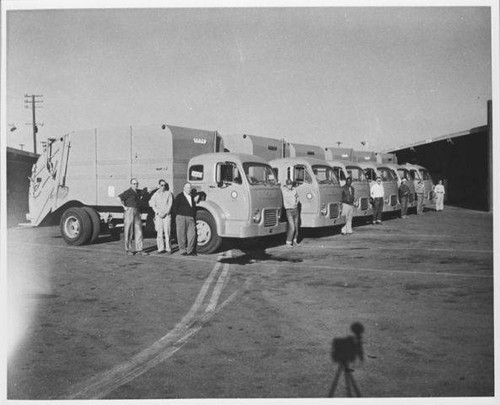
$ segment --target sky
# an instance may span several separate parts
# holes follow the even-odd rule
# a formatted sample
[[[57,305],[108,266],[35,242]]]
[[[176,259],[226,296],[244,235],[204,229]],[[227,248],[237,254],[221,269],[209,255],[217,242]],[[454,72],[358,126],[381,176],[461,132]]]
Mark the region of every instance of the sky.
[[[218,131],[222,134],[244,133],[327,147],[336,146],[381,151],[487,124],[487,100],[492,98],[491,16],[489,7],[331,7],[102,9],[7,10],[6,120],[10,130],[6,133],[6,145],[33,151],[31,108],[26,108],[25,95],[42,95],[35,117],[39,123],[38,142],[80,129],[162,123]]]

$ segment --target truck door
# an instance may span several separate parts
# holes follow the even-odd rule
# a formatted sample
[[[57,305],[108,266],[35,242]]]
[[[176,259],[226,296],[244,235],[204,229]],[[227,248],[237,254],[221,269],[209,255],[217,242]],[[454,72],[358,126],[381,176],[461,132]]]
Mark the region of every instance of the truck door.
[[[308,169],[305,165],[299,164],[287,168],[287,177],[292,179],[295,182],[301,205],[301,216],[308,215],[317,215],[319,211],[319,196],[317,192],[317,188],[313,182],[312,176]]]
[[[236,221],[234,220],[248,221],[250,214],[249,210],[250,204],[248,190],[243,183],[243,178],[244,174],[235,162],[226,161],[216,163],[215,170],[215,177],[212,184],[210,184],[207,190],[207,198],[224,208],[224,212],[228,221]]]

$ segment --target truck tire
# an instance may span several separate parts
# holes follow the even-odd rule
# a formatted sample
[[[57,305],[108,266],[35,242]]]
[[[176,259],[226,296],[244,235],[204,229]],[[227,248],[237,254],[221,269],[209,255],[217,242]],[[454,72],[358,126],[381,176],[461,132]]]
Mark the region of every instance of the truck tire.
[[[67,209],[63,214],[60,221],[60,231],[63,238],[67,244],[78,246],[87,243],[90,239],[92,232],[92,222],[88,213],[82,208],[77,207]]]
[[[217,230],[215,220],[209,212],[205,211],[198,211],[196,220],[197,240],[197,247],[196,249],[198,253],[207,254],[215,252],[222,244],[222,238],[217,234]]]
[[[98,237],[100,233],[101,227],[101,222],[99,214],[92,208],[88,207],[82,207],[85,212],[87,212],[91,220],[92,224],[92,232],[90,238],[88,242],[90,244],[94,243],[95,241]]]

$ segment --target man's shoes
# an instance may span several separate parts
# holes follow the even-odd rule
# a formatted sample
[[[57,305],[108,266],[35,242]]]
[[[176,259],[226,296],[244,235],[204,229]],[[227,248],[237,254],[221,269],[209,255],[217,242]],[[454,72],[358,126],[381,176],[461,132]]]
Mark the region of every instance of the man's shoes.
[[[126,254],[129,256],[133,256],[136,254],[134,252],[130,251],[126,251]]]
[[[376,221],[373,221],[373,225],[377,224],[376,223]]]
[[[197,253],[195,252],[191,252],[186,254],[188,255],[186,256],[197,256]]]
[[[168,255],[172,255],[172,251],[170,250],[164,252]]]
[[[188,255],[187,254],[187,252],[183,252],[179,255],[184,256]]]
[[[164,250],[160,250],[155,253],[158,254],[158,255],[166,253],[166,251]]]
[[[293,248],[292,244],[287,242],[286,245],[287,248]]]
[[[301,244],[299,242],[295,241],[293,242],[295,243],[293,243],[295,247],[301,247]]]
[[[140,251],[136,253],[139,255],[144,256],[149,256],[149,253],[148,253],[144,251]]]
[[[377,224],[382,224],[382,221],[381,220],[377,220]]]

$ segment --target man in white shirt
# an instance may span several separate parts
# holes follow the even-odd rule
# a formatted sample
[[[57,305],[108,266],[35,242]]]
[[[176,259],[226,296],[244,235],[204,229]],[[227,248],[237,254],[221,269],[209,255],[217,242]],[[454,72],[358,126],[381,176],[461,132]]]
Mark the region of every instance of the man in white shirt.
[[[167,252],[168,254],[172,253],[170,241],[171,223],[171,212],[173,201],[173,195],[168,186],[165,180],[159,180],[159,189],[154,193],[149,202],[149,204],[155,213],[155,226],[157,233],[157,246],[159,254]]]
[[[382,224],[382,215],[384,200],[384,189],[381,177],[377,175],[376,182],[371,187],[370,194],[373,201],[373,224]]]
[[[440,182],[434,188],[434,192],[436,196],[436,204],[435,202],[436,211],[443,211],[444,207],[444,202],[445,190],[442,179],[438,181]]]

